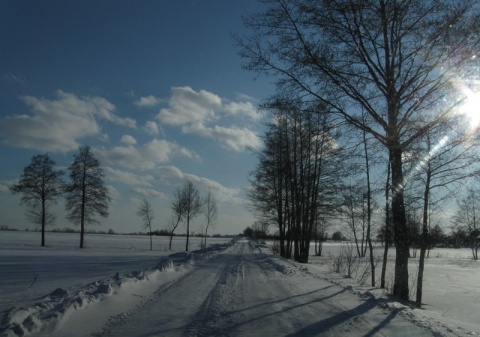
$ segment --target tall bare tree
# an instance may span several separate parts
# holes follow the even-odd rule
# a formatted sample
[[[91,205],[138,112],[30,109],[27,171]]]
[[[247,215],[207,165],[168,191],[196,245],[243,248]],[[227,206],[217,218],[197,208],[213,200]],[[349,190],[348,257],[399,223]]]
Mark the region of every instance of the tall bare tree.
[[[465,96],[458,90],[457,83],[471,84],[470,80],[479,78],[475,72],[480,34],[479,7],[476,0],[454,1],[446,0],[398,1],[378,0],[358,1],[332,0],[310,1],[265,0],[266,10],[246,18],[244,23],[254,31],[250,36],[237,38],[243,56],[249,60],[244,68],[277,77],[277,90],[323,101],[330,112],[344,117],[346,121],[373,136],[388,152],[390,157],[392,186],[391,206],[396,248],[395,279],[393,293],[403,300],[409,300],[408,271],[408,237],[403,192],[404,181],[403,164],[403,152],[427,130],[441,121],[449,118]]]
[[[93,154],[90,146],[80,146],[77,154],[74,155],[74,162],[69,166],[70,175],[70,183],[66,185],[66,201],[65,208],[68,213],[67,218],[75,224],[80,224],[80,248],[84,248],[84,242],[85,224],[98,223],[95,217],[97,215],[104,217],[108,217],[108,204],[110,200],[108,190],[104,182],[104,173],[99,161]]]
[[[181,214],[186,223],[187,228],[186,247],[186,251],[189,251],[189,246],[190,224],[191,220],[195,217],[201,213],[203,206],[203,201],[197,188],[190,180],[187,180],[183,186],[181,190],[180,197]]]
[[[152,235],[152,221],[154,217],[154,213],[150,203],[144,198],[137,211],[137,215],[141,218],[143,223],[143,227],[149,230],[150,242],[150,250],[153,250]]]
[[[41,247],[45,246],[45,229],[47,224],[52,224],[55,219],[55,215],[49,211],[49,206],[57,203],[57,197],[63,193],[63,183],[62,179],[63,171],[54,169],[55,163],[47,153],[33,156],[29,165],[25,167],[21,176],[20,181],[9,188],[12,194],[22,194],[21,203],[26,205],[27,209],[26,213],[28,218],[34,223],[41,226]]]
[[[183,217],[184,213],[183,201],[182,196],[182,187],[178,187],[175,192],[174,199],[171,206],[172,212],[173,212],[168,224],[168,229],[170,233],[169,250],[171,250],[173,236],[176,229],[180,223]]]
[[[208,190],[207,194],[204,201],[203,200],[204,206],[204,212],[206,223],[204,237],[204,242],[203,247],[207,249],[207,239],[208,231],[209,227],[213,226],[216,220],[218,215],[218,211],[217,202],[215,196],[212,192],[211,190]]]

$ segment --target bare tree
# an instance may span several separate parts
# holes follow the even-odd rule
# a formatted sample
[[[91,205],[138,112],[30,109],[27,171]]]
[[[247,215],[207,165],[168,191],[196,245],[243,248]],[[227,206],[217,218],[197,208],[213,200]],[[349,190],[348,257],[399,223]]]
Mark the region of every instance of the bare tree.
[[[403,152],[430,128],[440,122],[450,118],[467,94],[459,92],[457,85],[460,80],[467,86],[472,78],[476,79],[477,54],[480,37],[479,7],[475,0],[455,1],[446,0],[430,1],[352,1],[336,0],[308,1],[266,0],[267,10],[247,17],[244,24],[253,29],[253,34],[245,38],[237,38],[242,56],[250,59],[244,68],[276,77],[278,92],[301,95],[306,99],[322,101],[330,112],[344,117],[346,121],[373,136],[389,152],[392,184],[391,206],[396,248],[395,279],[393,293],[403,300],[409,300],[408,271],[408,231],[405,214],[404,197]]]
[[[153,250],[152,237],[152,221],[154,217],[154,215],[153,210],[149,202],[144,198],[137,211],[137,215],[142,219],[143,225],[144,228],[149,230],[150,242],[150,250]]]
[[[208,230],[210,226],[213,226],[216,220],[218,215],[218,211],[217,202],[215,197],[211,190],[208,190],[207,194],[203,203],[204,203],[204,213],[206,221],[205,231],[204,236],[204,242],[203,247],[207,249],[207,240]]]
[[[340,212],[343,216],[343,220],[346,222],[348,230],[353,236],[353,241],[354,241],[358,257],[365,257],[367,249],[367,223],[366,200],[364,191],[365,187],[361,185],[350,185],[343,191],[344,203]]]
[[[314,228],[314,237],[315,255],[318,256],[322,256],[323,244],[327,239],[328,235],[327,231],[330,226],[326,218],[324,218],[318,217]]]
[[[469,187],[466,192],[466,195],[461,199],[457,201],[458,209],[453,218],[454,226],[462,229],[466,233],[468,242],[472,251],[473,260],[478,260],[478,250],[480,246],[480,195],[476,189]]]
[[[55,219],[54,214],[49,211],[49,206],[57,203],[57,197],[63,193],[63,183],[62,179],[63,171],[54,169],[55,162],[50,158],[48,154],[42,154],[33,156],[29,165],[25,167],[18,183],[14,184],[10,189],[12,194],[22,193],[21,203],[27,205],[27,216],[33,223],[41,226],[41,246],[45,246],[45,229],[47,224],[52,224]]]
[[[180,223],[183,217],[184,207],[183,209],[182,201],[183,203],[182,196],[182,188],[178,187],[175,192],[174,199],[171,206],[172,212],[173,212],[168,224],[168,229],[170,233],[169,248],[170,251],[171,249],[173,236],[176,229]]]
[[[203,201],[196,186],[188,179],[183,186],[180,192],[179,204],[181,211],[182,216],[186,223],[187,228],[186,247],[186,251],[189,251],[190,221],[195,217],[202,211],[203,205]]]
[[[75,224],[80,224],[81,229],[80,234],[80,248],[84,248],[84,242],[85,224],[98,223],[94,215],[104,217],[108,217],[108,204],[110,200],[108,190],[104,182],[104,172],[100,165],[99,160],[95,158],[89,146],[80,146],[78,153],[74,155],[74,160],[69,169],[71,182],[66,185],[66,203],[65,208],[68,213],[67,218]]]

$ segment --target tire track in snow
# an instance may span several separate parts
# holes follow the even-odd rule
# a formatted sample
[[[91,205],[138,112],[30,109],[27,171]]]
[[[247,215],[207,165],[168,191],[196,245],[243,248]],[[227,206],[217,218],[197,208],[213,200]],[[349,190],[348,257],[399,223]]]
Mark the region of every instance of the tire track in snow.
[[[149,305],[155,301],[157,301],[159,297],[170,289],[171,287],[181,285],[183,280],[189,276],[193,272],[191,271],[175,279],[165,283],[158,287],[150,297],[140,303],[134,308],[130,310],[111,317],[109,319],[100,332],[94,333],[90,336],[95,337],[103,337],[116,336],[113,334],[113,330],[124,324],[126,320],[130,318]]]
[[[239,257],[231,264],[226,264],[218,280],[197,312],[191,319],[191,322],[186,327],[182,335],[185,336],[228,336],[228,330],[227,325],[234,320],[232,312],[234,308],[238,307],[243,300],[243,294],[240,290],[242,289],[241,282],[244,277],[243,260]]]

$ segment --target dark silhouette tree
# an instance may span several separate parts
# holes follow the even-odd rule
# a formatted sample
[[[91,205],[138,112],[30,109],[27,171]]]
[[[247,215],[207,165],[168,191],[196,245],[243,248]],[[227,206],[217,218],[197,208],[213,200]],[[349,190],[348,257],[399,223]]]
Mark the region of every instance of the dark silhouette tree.
[[[25,167],[21,176],[20,181],[9,188],[12,194],[22,194],[21,203],[26,205],[27,209],[26,214],[30,221],[41,226],[41,247],[45,246],[45,229],[47,224],[52,224],[55,220],[55,215],[49,211],[49,206],[57,203],[57,197],[63,193],[63,183],[62,179],[63,171],[54,169],[55,163],[47,153],[33,156],[29,165]]]
[[[137,215],[142,219],[142,223],[144,228],[149,230],[150,242],[150,250],[153,250],[152,237],[152,221],[154,217],[154,213],[150,203],[144,198],[137,211]]]
[[[459,81],[466,85],[471,78],[476,78],[480,23],[480,8],[475,0],[455,1],[446,0],[430,1],[355,1],[333,0],[310,1],[265,0],[266,10],[246,18],[244,23],[254,31],[250,36],[236,39],[241,49],[241,56],[249,59],[246,69],[277,77],[278,92],[301,96],[306,99],[322,101],[330,112],[344,117],[346,121],[373,136],[389,152],[392,184],[391,205],[393,230],[395,234],[396,257],[393,293],[403,300],[409,300],[408,254],[409,249],[403,190],[404,185],[403,154],[406,149],[434,125],[451,117],[467,95],[458,90]]]
[[[341,231],[335,231],[332,235],[332,240],[337,241],[341,241],[345,240],[345,238],[342,233]]]
[[[342,149],[337,142],[337,126],[322,110],[321,106],[298,99],[279,97],[265,106],[272,111],[273,122],[268,125],[264,140],[264,149],[258,153],[259,163],[251,175],[251,186],[249,194],[253,210],[265,221],[277,224],[279,229],[279,240],[280,256],[287,258],[293,257],[296,261],[303,263],[308,262],[311,240],[314,239],[315,227],[320,217],[330,216],[336,207],[336,192],[341,181],[340,177],[346,166],[341,157]]]
[[[204,237],[205,235],[203,246],[205,248],[207,248],[207,239],[208,231],[209,227],[213,226],[216,220],[218,215],[218,211],[217,202],[215,196],[211,191],[212,190],[208,190],[207,194],[203,202],[204,204],[204,214],[206,222],[205,230]]]
[[[66,185],[66,203],[65,207],[68,214],[67,218],[75,224],[80,226],[80,248],[84,247],[85,224],[99,223],[94,216],[98,215],[104,217],[108,217],[108,204],[110,201],[108,190],[104,182],[104,172],[100,165],[99,160],[95,158],[89,146],[80,146],[77,154],[74,155],[74,162],[69,166],[70,183]]]

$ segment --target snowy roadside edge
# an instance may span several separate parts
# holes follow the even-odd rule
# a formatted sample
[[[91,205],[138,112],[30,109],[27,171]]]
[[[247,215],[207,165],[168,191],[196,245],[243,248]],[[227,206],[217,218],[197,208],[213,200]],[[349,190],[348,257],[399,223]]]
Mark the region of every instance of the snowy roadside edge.
[[[229,249],[236,243],[237,239],[235,238],[227,243],[213,245],[206,248],[189,252],[181,252],[173,253],[165,257],[161,257],[159,262],[154,268],[134,271],[121,275],[117,272],[113,277],[97,280],[72,292],[59,288],[40,298],[39,302],[32,305],[18,308],[13,307],[1,313],[0,324],[0,337],[11,337],[26,336],[40,332],[46,327],[53,325],[64,317],[69,315],[78,310],[85,310],[90,304],[99,302],[111,296],[115,296],[122,287],[129,284],[149,281],[149,277],[158,272],[174,271],[180,267],[187,265],[194,265],[199,261],[204,260]]]
[[[454,327],[448,325],[436,318],[430,316],[419,310],[395,300],[395,298],[386,293],[384,289],[368,286],[361,285],[357,283],[352,279],[340,274],[317,269],[314,264],[303,264],[283,258],[278,255],[273,254],[267,245],[257,244],[256,247],[260,253],[265,254],[270,256],[263,262],[278,272],[284,275],[292,275],[296,273],[303,273],[328,282],[345,289],[365,301],[371,300],[375,301],[376,305],[385,310],[398,313],[405,319],[413,324],[431,331],[433,335],[453,337],[462,336],[471,336],[480,335],[480,333],[472,331],[460,326]]]

